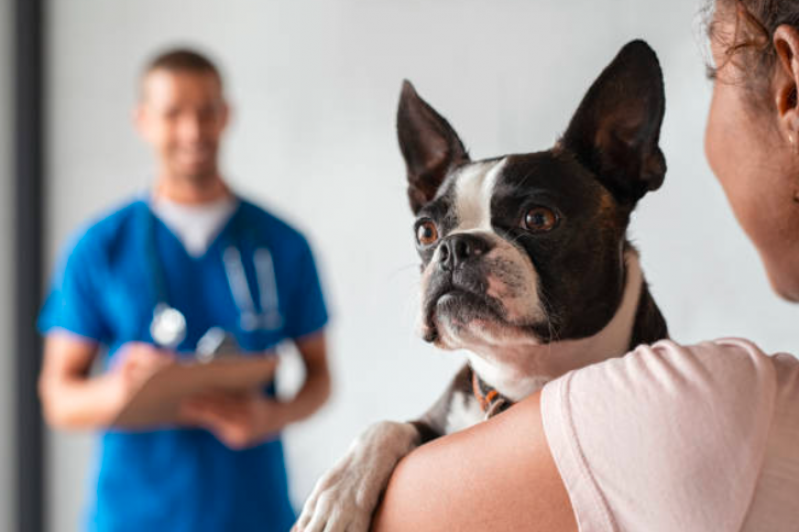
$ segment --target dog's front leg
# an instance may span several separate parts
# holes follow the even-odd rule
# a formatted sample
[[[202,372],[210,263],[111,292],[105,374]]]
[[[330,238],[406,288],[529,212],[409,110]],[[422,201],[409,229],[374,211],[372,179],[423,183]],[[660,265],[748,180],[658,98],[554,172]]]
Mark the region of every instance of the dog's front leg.
[[[296,528],[302,532],[368,532],[374,511],[398,462],[418,446],[444,434],[450,402],[454,393],[463,388],[469,368],[465,368],[455,378],[452,384],[445,393],[420,420],[405,423],[385,421],[372,425],[353,443],[345,456],[327,473],[320,479],[306,502]]]
[[[384,421],[372,425],[353,443],[345,456],[319,480],[306,503],[298,522],[298,528],[301,532],[368,531],[371,523],[372,515],[397,463],[420,444],[420,434],[414,424]]]

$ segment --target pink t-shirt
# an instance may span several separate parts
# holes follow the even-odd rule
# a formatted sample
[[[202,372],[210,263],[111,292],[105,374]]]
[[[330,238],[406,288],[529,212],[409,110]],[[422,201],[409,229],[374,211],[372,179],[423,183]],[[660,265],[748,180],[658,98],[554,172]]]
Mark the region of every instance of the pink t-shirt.
[[[546,385],[542,393],[542,412],[545,432],[556,463],[568,491],[581,532],[620,531],[651,532],[721,532],[726,531],[799,532],[799,360],[789,355],[766,356],[753,344],[743,340],[727,339],[686,347],[667,341],[640,347],[628,355],[574,371]]]

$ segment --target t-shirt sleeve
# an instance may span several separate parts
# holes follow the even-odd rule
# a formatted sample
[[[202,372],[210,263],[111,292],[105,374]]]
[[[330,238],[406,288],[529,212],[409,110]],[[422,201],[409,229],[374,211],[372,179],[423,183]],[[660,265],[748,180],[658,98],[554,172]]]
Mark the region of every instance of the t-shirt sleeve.
[[[546,437],[568,493],[581,531],[738,531],[744,521],[763,462],[775,397],[775,369],[770,359],[751,343],[741,340],[722,340],[686,347],[665,340],[651,346],[641,346],[622,358],[613,359],[572,372],[546,385],[542,393],[542,413]]]
[[[108,329],[101,307],[101,291],[98,283],[102,283],[100,267],[103,262],[99,247],[89,234],[85,234],[79,238],[75,238],[64,248],[56,265],[48,294],[38,320],[38,329],[43,334],[47,334],[56,329],[62,329],[83,337],[102,343],[108,340]]]
[[[299,255],[295,263],[292,267],[294,273],[292,287],[287,305],[286,329],[288,337],[296,339],[318,331],[327,324],[329,317],[314,256],[308,243],[303,239]]]

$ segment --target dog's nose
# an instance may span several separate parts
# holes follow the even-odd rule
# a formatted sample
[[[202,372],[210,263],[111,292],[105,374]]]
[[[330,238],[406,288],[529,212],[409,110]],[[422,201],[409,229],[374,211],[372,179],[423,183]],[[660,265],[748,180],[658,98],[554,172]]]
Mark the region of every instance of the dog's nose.
[[[449,236],[440,243],[439,250],[439,266],[446,271],[453,271],[472,259],[476,258],[489,251],[491,247],[490,242],[485,239],[473,234],[462,233]]]

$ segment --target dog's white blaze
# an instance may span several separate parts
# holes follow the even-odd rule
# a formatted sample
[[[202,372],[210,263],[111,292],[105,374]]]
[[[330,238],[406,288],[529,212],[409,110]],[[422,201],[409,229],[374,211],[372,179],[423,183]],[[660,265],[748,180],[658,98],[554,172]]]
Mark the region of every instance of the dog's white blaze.
[[[495,184],[505,164],[506,158],[498,161],[486,163],[476,163],[468,166],[455,176],[455,213],[458,219],[459,223],[451,234],[478,229],[491,232],[491,219],[490,204]]]
[[[485,416],[476,400],[471,396],[457,391],[452,397],[447,416],[446,425],[446,433],[451,434],[468,428],[478,423],[483,420]]]

